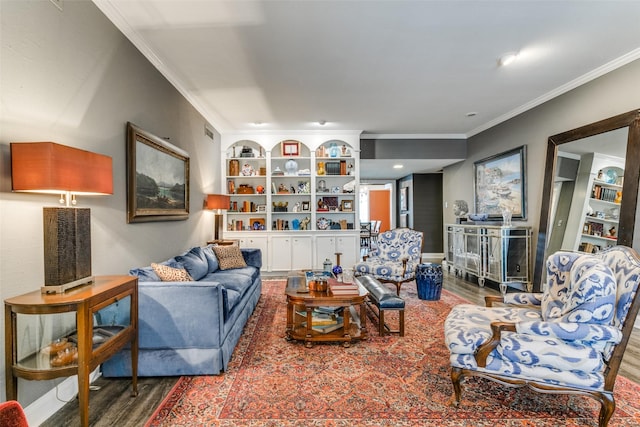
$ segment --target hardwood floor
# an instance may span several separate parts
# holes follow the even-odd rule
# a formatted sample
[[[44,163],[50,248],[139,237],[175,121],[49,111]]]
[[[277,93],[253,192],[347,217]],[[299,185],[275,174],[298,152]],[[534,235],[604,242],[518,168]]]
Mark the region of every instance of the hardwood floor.
[[[178,377],[164,377],[160,378],[140,378],[138,382],[139,394],[135,398],[130,396],[132,382],[128,379],[111,379],[99,378],[93,385],[101,388],[90,392],[90,425],[98,427],[108,427],[116,425],[125,427],[142,426],[166,396],[177,381]],[[499,295],[499,291],[490,285],[482,288],[475,284],[449,274],[445,270],[443,284],[443,288],[464,298],[473,303],[484,305],[484,295]],[[640,329],[636,328],[632,335],[623,360],[619,374],[640,384]],[[59,411],[42,424],[43,427],[75,427],[80,425],[77,399],[68,403]]]

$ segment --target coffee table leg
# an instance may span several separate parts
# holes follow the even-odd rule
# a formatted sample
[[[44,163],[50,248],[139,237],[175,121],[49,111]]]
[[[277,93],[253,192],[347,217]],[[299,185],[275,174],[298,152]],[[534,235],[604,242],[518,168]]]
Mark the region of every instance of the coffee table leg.
[[[313,308],[307,306],[306,309],[307,316],[306,327],[306,336],[307,340],[305,340],[305,345],[307,348],[311,348],[313,344],[310,340],[312,337],[312,312]]]
[[[287,317],[286,334],[285,339],[286,337],[287,341],[291,341],[292,339],[292,335],[294,328],[293,322],[294,320],[294,304],[292,304],[288,299],[287,304]]]
[[[360,304],[360,327],[361,331],[362,339],[367,339],[366,318],[367,318],[366,311],[366,305],[364,302]]]

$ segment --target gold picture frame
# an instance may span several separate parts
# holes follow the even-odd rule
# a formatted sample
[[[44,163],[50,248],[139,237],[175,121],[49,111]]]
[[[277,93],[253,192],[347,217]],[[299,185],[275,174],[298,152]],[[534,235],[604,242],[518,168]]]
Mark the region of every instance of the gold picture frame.
[[[342,200],[340,204],[340,210],[344,212],[353,212],[353,200]]]

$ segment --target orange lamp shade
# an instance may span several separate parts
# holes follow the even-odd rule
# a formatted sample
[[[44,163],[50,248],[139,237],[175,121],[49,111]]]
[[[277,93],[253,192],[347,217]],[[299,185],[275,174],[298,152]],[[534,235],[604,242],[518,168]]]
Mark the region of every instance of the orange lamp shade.
[[[207,200],[206,205],[207,209],[221,209],[225,210],[229,209],[230,201],[230,197],[226,195],[219,195],[211,194],[207,196]]]
[[[22,143],[11,143],[12,191],[18,191],[48,193],[54,193],[71,192],[76,194],[97,195],[113,194],[113,182],[112,161],[111,157],[51,142],[26,142]]]

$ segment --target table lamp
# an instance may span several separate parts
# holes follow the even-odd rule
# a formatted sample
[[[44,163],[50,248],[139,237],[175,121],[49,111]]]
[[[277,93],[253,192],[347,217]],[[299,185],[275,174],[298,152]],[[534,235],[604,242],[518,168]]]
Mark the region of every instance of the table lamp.
[[[211,210],[215,210],[214,237],[214,241],[220,240],[222,233],[222,211],[229,208],[230,201],[230,197],[226,195],[208,194],[206,201],[206,208]]]
[[[43,207],[44,252],[44,268],[45,272],[43,293],[60,293],[72,288],[93,282],[91,268],[91,244],[90,209],[74,207],[77,195],[113,195],[112,161],[111,157],[51,142],[10,143],[12,187],[13,192],[27,192],[53,194],[59,194],[62,207]]]

